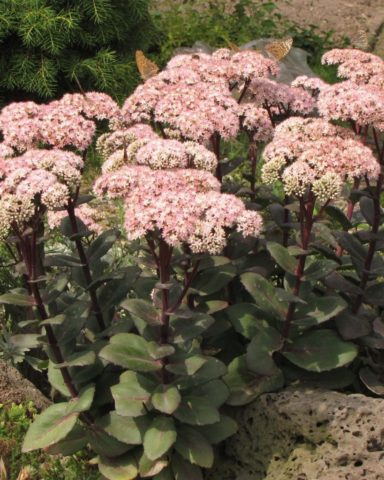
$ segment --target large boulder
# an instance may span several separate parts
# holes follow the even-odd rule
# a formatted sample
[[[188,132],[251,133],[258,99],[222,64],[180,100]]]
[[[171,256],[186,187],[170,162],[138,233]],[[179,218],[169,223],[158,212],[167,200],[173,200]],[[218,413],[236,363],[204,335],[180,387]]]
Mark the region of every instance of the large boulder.
[[[239,424],[239,432],[228,441],[225,447],[225,454],[208,478],[212,480],[357,480],[365,479],[374,480],[384,479],[384,400],[356,394],[348,395],[331,391],[303,389],[299,390],[289,389],[280,393],[262,395],[258,400],[236,413]]]

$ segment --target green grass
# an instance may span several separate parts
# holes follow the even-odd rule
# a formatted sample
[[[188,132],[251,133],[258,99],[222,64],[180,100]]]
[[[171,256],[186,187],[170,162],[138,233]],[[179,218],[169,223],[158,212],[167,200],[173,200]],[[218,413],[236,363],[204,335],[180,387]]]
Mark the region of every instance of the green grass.
[[[88,461],[90,457],[87,451],[68,457],[50,456],[41,451],[38,451],[25,454],[21,453],[21,447],[26,431],[37,411],[31,402],[25,405],[17,405],[13,404],[9,407],[0,406],[0,456],[4,460],[8,474],[7,480],[16,480],[20,471],[24,466],[30,469],[28,480],[99,480],[100,476],[96,467],[90,465]]]

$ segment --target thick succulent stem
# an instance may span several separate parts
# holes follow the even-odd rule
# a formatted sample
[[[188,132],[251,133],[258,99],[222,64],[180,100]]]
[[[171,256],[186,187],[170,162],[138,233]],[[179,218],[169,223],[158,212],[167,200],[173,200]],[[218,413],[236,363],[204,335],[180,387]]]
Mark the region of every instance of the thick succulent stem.
[[[357,296],[353,305],[352,310],[353,313],[358,313],[364,300],[364,290],[366,289],[370,276],[377,245],[377,234],[379,230],[381,222],[381,197],[384,181],[384,174],[380,172],[373,194],[373,219],[371,227],[372,239],[369,241],[367,254],[365,260],[363,269],[360,280],[360,288],[362,292]],[[373,128],[373,136],[376,147],[378,159],[382,169],[384,166],[384,144],[381,148],[380,145],[379,138],[375,128]]]
[[[90,268],[88,259],[85,252],[79,233],[78,227],[76,219],[74,203],[70,202],[67,207],[67,211],[69,216],[70,221],[72,230],[72,234],[74,235],[74,241],[82,266],[81,266],[83,273],[88,289],[92,305],[92,309],[98,324],[101,331],[103,331],[106,327],[103,317],[102,311],[98,300],[96,287],[91,286],[93,280]]]
[[[161,317],[160,336],[159,341],[160,345],[166,345],[169,341],[169,329],[170,313],[168,312],[169,306],[169,291],[166,285],[170,279],[170,265],[172,253],[172,248],[162,239],[160,239],[159,246],[159,266],[160,282],[163,286],[161,293]],[[161,377],[164,384],[168,384],[170,380],[168,371],[166,370],[167,358],[163,358],[162,361]]]
[[[220,147],[221,138],[219,134],[218,133],[214,133],[211,138],[211,142],[214,153],[217,159],[216,177],[221,183],[222,179],[222,174],[220,162],[220,158],[221,154]]]
[[[29,289],[31,294],[33,297],[36,308],[40,318],[43,321],[47,320],[49,316],[47,312],[40,292],[37,272],[38,250],[36,234],[34,231],[30,236],[25,237],[19,236],[19,245],[22,256],[27,269]],[[47,336],[50,348],[51,348],[56,363],[61,364],[65,361],[51,325],[45,324],[44,326]],[[72,381],[69,371],[67,367],[60,367],[60,371],[64,382],[72,398],[77,398],[78,393]]]
[[[303,198],[300,198],[300,215],[301,237],[301,248],[306,251],[308,248],[314,220],[313,216],[315,204],[315,196],[311,191],[308,195],[308,199],[306,203]],[[296,268],[295,277],[295,281],[292,292],[294,296],[298,296],[300,293],[300,289],[304,273],[307,255],[303,253],[299,258],[298,264]],[[297,302],[293,301],[289,303],[287,311],[282,334],[284,340],[288,339],[297,304]]]
[[[250,180],[251,198],[252,201],[255,201],[256,195],[256,182],[257,160],[257,154],[258,152],[257,143],[252,139],[252,135],[249,135],[249,148],[248,150],[249,154],[249,158],[251,166],[251,176]]]

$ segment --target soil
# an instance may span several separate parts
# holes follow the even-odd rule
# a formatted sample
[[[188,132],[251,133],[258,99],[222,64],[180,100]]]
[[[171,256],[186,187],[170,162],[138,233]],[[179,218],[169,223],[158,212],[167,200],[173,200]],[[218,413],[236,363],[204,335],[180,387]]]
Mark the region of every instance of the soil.
[[[272,0],[283,17],[303,27],[314,25],[323,31],[334,31],[335,39],[353,38],[360,29],[367,31],[373,51],[379,54],[384,55],[384,0]],[[209,0],[157,0],[154,5],[159,8],[168,8],[172,5],[189,3],[195,5],[197,9],[203,11]],[[235,5],[237,0],[216,0],[216,4],[221,4],[229,11]],[[256,4],[267,0],[254,0]]]
[[[352,37],[357,33],[359,29],[363,29],[368,33],[370,38],[374,41],[382,29],[384,22],[384,0],[275,0],[278,10],[288,19],[304,27],[306,27],[312,24],[324,31],[334,31],[337,37]]]
[[[19,404],[28,401],[32,401],[38,409],[42,409],[46,407],[50,404],[49,400],[30,382],[21,375],[17,369],[13,367],[8,363],[0,360],[0,403],[4,405],[10,405],[11,403],[15,403]]]

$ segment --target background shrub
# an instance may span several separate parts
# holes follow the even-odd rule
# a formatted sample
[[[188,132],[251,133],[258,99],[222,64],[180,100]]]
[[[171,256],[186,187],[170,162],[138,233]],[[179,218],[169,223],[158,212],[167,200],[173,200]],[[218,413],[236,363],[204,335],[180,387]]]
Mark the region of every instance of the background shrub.
[[[37,98],[41,100],[57,96],[67,91],[91,90],[96,89],[109,92],[116,96],[126,93],[134,86],[136,79],[136,72],[131,55],[137,48],[146,48],[154,38],[155,34],[148,9],[149,0],[7,0],[0,3],[0,102],[7,103],[13,99]]]

